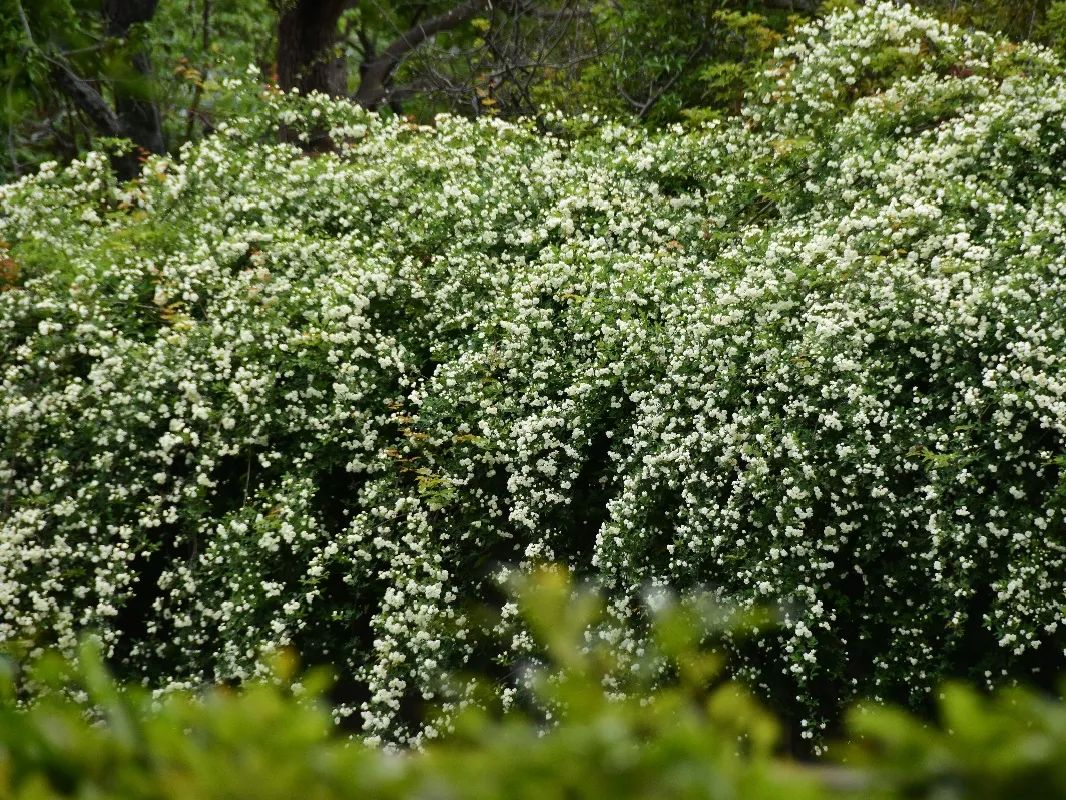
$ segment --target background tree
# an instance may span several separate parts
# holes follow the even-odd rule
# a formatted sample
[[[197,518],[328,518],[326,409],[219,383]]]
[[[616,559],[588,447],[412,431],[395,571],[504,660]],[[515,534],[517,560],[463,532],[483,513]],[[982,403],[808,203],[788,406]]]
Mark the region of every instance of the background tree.
[[[535,116],[550,108],[571,112],[595,107],[604,115],[651,125],[692,122],[734,112],[783,33],[827,8],[858,4],[856,0],[433,0],[11,0],[0,0],[0,77],[5,157],[0,165],[0,177],[20,175],[45,158],[70,159],[105,137],[130,139],[136,147],[119,165],[124,175],[134,174],[140,154],[176,149],[184,142],[210,133],[216,119],[242,98],[217,90],[224,78],[243,75],[250,64],[283,88],[348,96],[367,107],[402,113],[426,122],[441,111],[470,115]],[[1060,47],[1066,39],[1066,0],[919,0],[919,4],[954,22]]]
[[[142,152],[161,152],[165,147],[159,113],[151,98],[150,42],[145,27],[155,13],[158,0],[104,0],[98,4],[51,0],[25,5],[19,0],[9,0],[3,14],[6,31],[2,70],[7,86],[8,154],[16,171],[21,160],[13,127],[26,116],[46,129],[60,152],[75,152],[93,135],[127,138]],[[120,171],[131,176],[137,167],[132,154],[119,160]]]
[[[139,146],[150,152],[162,152],[165,148],[159,111],[154,102],[151,89],[152,74],[149,41],[143,36],[130,36],[135,26],[142,26],[150,22],[158,7],[158,0],[103,0],[101,9],[107,38],[126,43],[127,70],[114,76],[112,86],[115,110],[125,134]]]
[[[287,90],[298,89],[304,92],[319,91],[336,96],[347,94],[348,77],[344,51],[339,45],[338,21],[342,13],[352,4],[351,0],[296,0],[281,6],[278,27],[277,76],[280,87]]]
[[[920,5],[937,13],[945,19],[963,25],[1001,32],[1015,39],[1025,39],[1042,38],[1049,8],[1054,4],[1051,0],[924,0]]]

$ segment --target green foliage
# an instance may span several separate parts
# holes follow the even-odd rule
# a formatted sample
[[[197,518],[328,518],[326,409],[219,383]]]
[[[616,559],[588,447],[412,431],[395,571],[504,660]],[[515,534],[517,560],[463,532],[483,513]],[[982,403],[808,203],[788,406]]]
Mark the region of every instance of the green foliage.
[[[119,677],[156,687],[250,680],[262,654],[293,646],[309,664],[332,663],[343,681],[333,713],[383,742],[422,743],[447,725],[425,728],[423,707],[440,703],[445,720],[480,690],[461,679],[464,668],[492,666],[498,696],[520,703],[529,689],[516,666],[532,652],[527,622],[505,604],[499,624],[479,616],[511,568],[558,560],[609,592],[609,619],[592,631],[636,663],[647,635],[640,597],[648,587],[709,588],[742,609],[772,607],[782,626],[731,644],[733,670],[815,747],[854,698],[929,704],[940,681],[957,675],[988,686],[1051,676],[1062,667],[1066,578],[1063,477],[1066,207],[1062,171],[1066,93],[1062,66],[1049,51],[963,31],[887,3],[838,13],[786,42],[739,116],[666,132],[548,116],[544,135],[530,125],[442,116],[426,127],[326,99],[256,93],[255,77],[232,89],[245,107],[175,157],[151,158],[135,182],[118,182],[101,152],[0,187],[0,227],[6,276],[0,314],[0,640],[73,653],[82,631],[96,630]],[[328,129],[336,150],[313,154],[277,140],[280,130]]]
[[[394,83],[402,88],[392,107],[428,122],[438,111],[491,116],[537,115],[554,109],[572,112],[594,108],[613,116],[635,117],[657,125],[682,119],[703,120],[738,110],[747,81],[757,73],[793,17],[781,11],[768,11],[756,0],[707,0],[703,2],[558,2],[546,0],[536,5],[535,13],[497,11],[434,37],[400,64]],[[208,131],[227,110],[219,84],[253,66],[269,79],[273,75],[279,5],[269,0],[160,0],[153,19],[123,39],[106,35],[98,1],[48,0],[31,4],[9,0],[0,12],[0,35],[7,36],[0,76],[7,88],[3,122],[7,129],[7,159],[1,174],[22,174],[44,159],[69,159],[84,152],[99,134],[85,114],[61,88],[54,68],[65,63],[109,104],[117,87],[150,101],[162,121],[167,146],[173,150]],[[456,4],[445,0],[428,3],[356,3],[341,17],[339,48],[352,65],[349,83],[353,91],[359,82],[357,65],[373,59],[403,30]],[[130,54],[144,51],[150,71],[142,75],[130,69]]]
[[[220,91],[224,80],[243,77],[252,66],[265,76],[271,74],[276,46],[276,4],[269,0],[162,0],[150,25],[155,82],[153,95],[164,123],[168,141],[175,149],[182,143],[201,136],[230,111],[233,91]]]
[[[1060,797],[1066,792],[1066,707],[1063,702],[1025,689],[1004,690],[990,697],[962,684],[948,684],[938,693],[939,725],[932,726],[897,710],[882,708],[859,708],[851,714],[849,727],[857,743],[843,749],[852,765],[867,772],[872,785],[897,787],[903,797],[986,800],[1020,797]]]
[[[921,0],[915,5],[929,12],[936,13],[951,22],[1005,35],[1018,40],[1036,38],[1041,31],[1041,25],[1053,3],[1048,0],[969,0],[962,2],[955,0]]]
[[[134,25],[123,37],[108,35],[99,0],[6,0],[0,7],[0,84],[5,87],[0,123],[5,127],[6,155],[0,175],[22,174],[43,161],[55,158],[67,160],[84,153],[89,147],[105,145],[93,122],[62,87],[57,71],[65,68],[100,95],[102,104],[114,108],[116,91],[151,103],[162,119],[165,137],[174,147],[200,136],[232,103],[232,90],[223,96],[217,91],[224,79],[243,76],[251,65],[268,71],[273,62],[275,13],[269,0],[162,0],[151,22]],[[142,74],[132,67],[131,57],[147,52],[149,72]]]
[[[14,703],[11,671],[0,677],[0,797],[24,800],[66,797],[135,800],[177,800],[317,798],[507,800],[551,797],[596,798],[859,800],[910,798],[985,800],[1061,796],[1066,786],[1066,705],[1020,689],[985,698],[955,685],[943,691],[941,727],[932,727],[899,710],[871,707],[853,715],[851,733],[857,744],[839,747],[847,767],[795,763],[781,755],[778,724],[743,689],[721,680],[721,659],[706,643],[718,625],[697,602],[659,605],[643,661],[669,661],[675,678],[667,684],[632,682],[641,690],[624,696],[607,689],[618,654],[607,642],[589,643],[583,633],[606,609],[595,595],[574,588],[561,571],[545,570],[526,578],[518,601],[546,658],[528,668],[537,704],[535,710],[466,708],[447,735],[416,752],[387,752],[347,740],[333,727],[323,697],[328,681],[321,671],[298,675],[292,654],[281,654],[272,662],[270,679],[235,689],[218,687],[153,695],[142,687],[115,685],[90,639],[82,648],[75,668],[52,654],[35,663],[32,680],[49,689],[28,709]]]
[[[479,116],[541,116],[555,110],[570,114],[590,111],[612,119],[634,119],[655,127],[680,122],[696,125],[738,112],[776,47],[794,26],[818,15],[859,6],[851,0],[799,4],[796,11],[759,0],[540,0],[529,4],[496,5],[469,23],[442,31],[404,58],[392,78],[389,108],[428,123],[437,112]],[[7,130],[1,175],[20,175],[47,159],[70,160],[94,145],[100,132],[57,79],[56,64],[65,63],[110,105],[119,91],[148,101],[161,119],[166,149],[175,152],[183,142],[198,139],[230,112],[231,92],[219,92],[220,84],[254,66],[268,80],[273,77],[280,3],[275,0],[160,0],[153,19],[121,38],[106,35],[99,0],[6,0],[0,8],[0,85],[5,86],[1,121]],[[339,19],[337,48],[350,64],[348,89],[358,89],[360,69],[384,50],[401,31],[454,7],[459,0],[352,3]],[[1063,48],[1062,0],[923,0],[916,6],[956,23]],[[130,65],[133,54],[144,54],[147,70],[141,73]]]
[[[58,92],[51,81],[55,65],[52,60],[57,50],[73,50],[72,62],[80,69],[102,70],[114,63],[113,49],[100,46],[95,41],[100,19],[91,12],[92,4],[76,4],[68,0],[43,0],[27,4],[19,0],[6,0],[0,7],[0,84],[4,87],[0,118],[6,132],[5,165],[0,174],[6,176],[51,155],[69,158],[87,143],[75,110]],[[39,143],[47,139],[44,156]],[[78,14],[86,5],[90,13]]]
[[[1066,3],[1062,0],[1054,0],[1050,5],[1040,31],[1043,39],[1061,55],[1066,54]]]
[[[743,0],[702,0],[698,3],[661,0],[655,2],[594,4],[592,25],[597,41],[587,43],[587,49],[599,54],[580,63],[576,69],[554,75],[538,85],[536,97],[543,108],[573,112],[593,109],[615,118],[636,118],[657,126],[683,120],[702,121],[738,111],[751,80],[759,74],[782,35],[799,16],[766,9],[762,3]]]
[[[696,624],[692,606],[659,611],[654,641],[645,658],[669,658],[680,666],[677,684],[622,698],[604,690],[614,656],[607,642],[588,648],[581,634],[601,609],[594,595],[574,591],[562,572],[544,571],[524,589],[522,606],[544,639],[545,666],[531,668],[530,679],[541,708],[556,708],[557,722],[516,710],[500,716],[472,706],[456,720],[453,734],[420,752],[401,755],[370,749],[337,736],[322,700],[322,672],[296,678],[289,655],[274,660],[273,679],[234,690],[216,687],[201,693],[171,692],[158,698],[138,687],[117,688],[105,672],[97,647],[82,647],[77,669],[52,656],[35,665],[31,680],[49,689],[27,710],[13,703],[11,676],[5,676],[0,712],[0,796],[14,798],[86,797],[143,798],[377,798],[434,797],[500,799],[562,796],[576,798],[778,798],[784,790],[793,798],[819,798],[813,780],[792,774],[770,759],[778,743],[775,723],[740,688],[717,681],[720,662],[699,651],[704,627]]]

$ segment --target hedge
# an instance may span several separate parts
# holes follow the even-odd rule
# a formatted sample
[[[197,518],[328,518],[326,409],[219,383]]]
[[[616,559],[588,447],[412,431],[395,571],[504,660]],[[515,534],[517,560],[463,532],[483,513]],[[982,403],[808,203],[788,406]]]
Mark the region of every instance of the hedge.
[[[857,744],[838,753],[842,763],[798,763],[781,755],[778,723],[744,691],[720,678],[721,659],[699,645],[711,626],[699,603],[672,604],[655,612],[647,658],[668,659],[676,671],[670,684],[645,685],[640,693],[619,697],[603,688],[618,655],[608,646],[587,648],[580,623],[594,623],[598,604],[592,594],[572,594],[558,572],[542,573],[519,606],[549,658],[529,676],[542,705],[565,709],[556,722],[531,712],[467,710],[451,733],[418,751],[399,752],[370,748],[339,736],[320,693],[325,683],[321,674],[298,674],[290,655],[274,660],[273,681],[251,683],[239,691],[216,687],[204,693],[173,692],[156,701],[145,689],[117,687],[103,667],[98,650],[87,641],[78,671],[48,656],[36,666],[37,681],[52,687],[28,712],[11,703],[11,675],[0,703],[0,797],[22,800],[53,798],[114,798],[118,800],[362,799],[511,800],[554,798],[662,798],[840,800],[1059,797],[1066,791],[1066,704],[1016,689],[989,699],[961,686],[944,688],[941,726],[929,726],[899,710],[872,707],[855,713],[849,733]],[[558,611],[567,611],[566,624],[559,626]]]

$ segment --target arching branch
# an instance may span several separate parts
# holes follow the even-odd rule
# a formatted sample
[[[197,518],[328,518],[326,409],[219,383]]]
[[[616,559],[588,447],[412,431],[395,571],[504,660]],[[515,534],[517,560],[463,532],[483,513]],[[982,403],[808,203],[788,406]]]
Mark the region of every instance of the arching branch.
[[[395,70],[406,56],[436,34],[457,27],[491,6],[491,0],[468,0],[446,12],[423,21],[409,28],[382,50],[380,54],[363,69],[362,79],[354,100],[365,107],[374,108],[386,98],[388,82]]]

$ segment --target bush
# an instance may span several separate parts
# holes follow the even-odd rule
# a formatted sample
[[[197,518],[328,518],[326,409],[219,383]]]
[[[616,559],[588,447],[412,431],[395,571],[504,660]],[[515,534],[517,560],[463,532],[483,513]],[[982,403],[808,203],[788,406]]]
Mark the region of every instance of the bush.
[[[496,669],[506,697],[529,638],[508,604],[503,623],[483,623],[478,606],[495,603],[506,568],[560,560],[609,591],[619,653],[639,654],[643,635],[634,600],[650,587],[702,588],[743,607],[778,606],[784,627],[733,649],[737,674],[814,738],[857,696],[924,704],[941,679],[958,674],[992,685],[1022,677],[1040,680],[1064,664],[1063,405],[1066,91],[1060,63],[1046,51],[969,34],[885,3],[831,16],[786,46],[742,120],[662,135],[556,117],[552,129],[441,117],[432,128],[379,118],[338,102],[271,93],[175,159],[151,158],[138,181],[118,185],[102,153],[0,188],[5,291],[0,292],[0,641],[73,652],[80,631],[95,629],[120,677],[168,688],[253,678],[259,656],[285,646],[342,671],[334,715],[356,715],[370,740],[421,742],[424,704],[442,702],[448,714],[474,699],[471,684],[441,677],[465,666]],[[277,143],[277,131],[328,130],[336,151],[319,154]]]
[[[706,629],[692,604],[659,611],[647,657],[670,660],[679,670],[674,686],[619,698],[603,689],[615,657],[608,645],[586,648],[581,631],[599,617],[597,598],[586,592],[573,593],[562,572],[545,570],[536,577],[521,606],[549,660],[528,676],[541,707],[553,709],[559,723],[549,722],[543,712],[496,715],[474,707],[458,719],[456,733],[420,752],[397,753],[367,748],[339,737],[319,696],[325,682],[319,673],[294,682],[291,656],[275,658],[273,680],[250,685],[238,692],[218,687],[201,696],[173,691],[157,702],[143,689],[120,689],[112,684],[90,642],[82,651],[80,671],[47,656],[36,666],[33,682],[47,689],[27,712],[6,701],[0,709],[0,795],[5,797],[228,798],[363,798],[718,797],[773,798],[787,788],[790,797],[815,797],[813,782],[769,761],[777,733],[775,722],[737,687],[727,684],[713,688],[721,660],[696,646]],[[566,611],[562,626],[555,614]]]
[[[698,644],[715,625],[698,603],[670,604],[654,612],[646,659],[669,661],[675,676],[668,686],[644,684],[640,692],[620,697],[603,689],[617,669],[617,654],[606,643],[589,648],[582,638],[583,626],[596,624],[598,603],[590,593],[573,594],[558,572],[544,572],[519,604],[548,659],[529,675],[542,706],[561,710],[550,723],[541,713],[514,710],[502,715],[471,708],[457,720],[456,731],[416,752],[388,752],[340,738],[321,699],[322,674],[296,677],[290,657],[275,658],[273,681],[251,683],[238,692],[218,687],[199,695],[175,691],[156,701],[145,689],[116,687],[92,646],[85,647],[78,671],[48,657],[36,666],[37,682],[53,687],[28,711],[10,703],[11,680],[0,702],[0,797],[17,798],[79,797],[165,800],[225,798],[450,798],[458,800],[501,798],[807,798],[982,798],[1059,797],[1066,788],[1066,706],[1019,690],[987,701],[957,686],[945,693],[945,722],[955,733],[929,727],[895,709],[858,711],[853,735],[863,738],[846,767],[790,763],[778,751],[778,725],[741,688],[719,681],[720,658]]]

